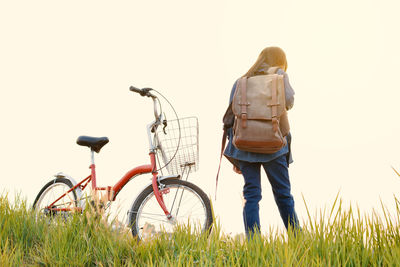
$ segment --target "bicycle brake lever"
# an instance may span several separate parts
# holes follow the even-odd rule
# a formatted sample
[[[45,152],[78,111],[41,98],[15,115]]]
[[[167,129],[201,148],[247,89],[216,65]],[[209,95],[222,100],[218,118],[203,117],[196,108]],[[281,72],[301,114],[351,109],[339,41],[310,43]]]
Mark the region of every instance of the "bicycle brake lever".
[[[150,97],[153,95],[149,92],[154,89],[150,88],[142,88],[140,94],[141,96],[145,96]]]

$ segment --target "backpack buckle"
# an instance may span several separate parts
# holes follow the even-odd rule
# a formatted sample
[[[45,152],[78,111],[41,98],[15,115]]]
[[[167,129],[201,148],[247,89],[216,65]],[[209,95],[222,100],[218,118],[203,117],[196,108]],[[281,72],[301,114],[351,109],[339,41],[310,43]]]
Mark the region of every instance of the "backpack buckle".
[[[244,106],[248,106],[251,104],[249,102],[245,103],[238,102],[240,103],[237,105]]]
[[[241,115],[241,126],[242,128],[246,128],[247,126],[247,112],[242,112]]]

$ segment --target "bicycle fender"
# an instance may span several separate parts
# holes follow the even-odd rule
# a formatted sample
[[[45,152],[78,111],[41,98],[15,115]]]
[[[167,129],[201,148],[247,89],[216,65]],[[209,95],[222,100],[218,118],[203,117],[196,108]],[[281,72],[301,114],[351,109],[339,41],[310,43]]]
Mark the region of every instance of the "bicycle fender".
[[[169,175],[167,176],[160,176],[158,179],[158,181],[162,181],[162,180],[174,178],[176,179],[180,179],[182,177],[179,175]],[[136,198],[134,198],[131,205],[130,206],[129,210],[127,212],[127,224],[130,225],[134,222],[131,222],[130,219],[131,216],[129,216],[130,211],[132,210],[136,200]],[[151,185],[153,184],[151,183],[149,183],[141,190],[139,194],[146,188]]]
[[[79,204],[79,206],[83,209],[84,209],[86,202],[82,199],[83,193],[80,187],[77,187],[75,190]],[[64,173],[60,172],[53,176],[56,178],[64,178],[71,181],[71,182],[73,186],[77,185],[77,183],[75,179],[68,175]]]

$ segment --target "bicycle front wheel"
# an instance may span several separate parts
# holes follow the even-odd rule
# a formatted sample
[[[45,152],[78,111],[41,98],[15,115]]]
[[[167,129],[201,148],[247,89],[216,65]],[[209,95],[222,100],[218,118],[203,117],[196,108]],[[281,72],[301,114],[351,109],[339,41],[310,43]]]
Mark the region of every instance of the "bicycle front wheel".
[[[36,215],[36,218],[41,217],[49,217],[60,216],[67,219],[70,215],[78,205],[77,196],[75,190],[68,192],[73,186],[70,180],[63,178],[56,178],[45,185],[41,190],[34,201],[33,208]],[[52,205],[50,204],[55,203]]]
[[[197,186],[189,182],[176,179],[167,179],[160,182],[162,195],[165,204],[172,217],[171,219],[168,219],[157,202],[152,186],[150,185],[142,191],[136,200],[130,212],[130,219],[133,237],[138,236],[139,239],[146,239],[155,235],[160,232],[167,233],[172,233],[176,226],[181,226],[185,229],[190,229],[191,233],[210,231],[212,223],[212,214],[210,201],[206,194]]]

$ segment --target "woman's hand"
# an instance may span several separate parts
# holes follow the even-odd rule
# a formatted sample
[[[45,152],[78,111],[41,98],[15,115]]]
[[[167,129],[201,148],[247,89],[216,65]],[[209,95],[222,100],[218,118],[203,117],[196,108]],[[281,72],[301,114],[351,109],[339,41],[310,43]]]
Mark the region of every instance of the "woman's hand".
[[[233,166],[233,171],[238,174],[242,174],[241,170],[235,166]]]

